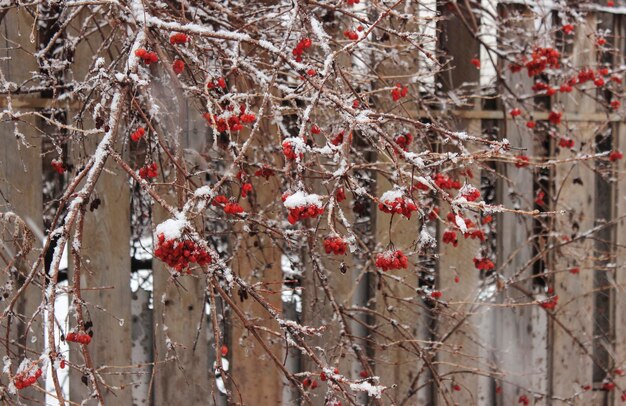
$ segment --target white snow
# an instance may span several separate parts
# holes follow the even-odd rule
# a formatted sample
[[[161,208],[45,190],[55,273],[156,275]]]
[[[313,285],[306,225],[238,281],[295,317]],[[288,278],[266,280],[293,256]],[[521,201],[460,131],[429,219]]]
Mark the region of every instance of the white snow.
[[[298,191],[286,198],[284,205],[287,209],[291,209],[299,207],[308,206],[313,205],[321,208],[323,204],[320,196],[315,194],[307,194],[302,191]]]

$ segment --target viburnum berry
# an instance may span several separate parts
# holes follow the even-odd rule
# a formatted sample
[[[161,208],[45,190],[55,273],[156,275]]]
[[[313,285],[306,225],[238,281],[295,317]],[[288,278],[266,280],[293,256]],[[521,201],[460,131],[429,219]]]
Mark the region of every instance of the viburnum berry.
[[[347,250],[347,243],[340,237],[328,237],[324,239],[323,244],[326,253],[328,254],[332,253],[336,255],[344,255]]]
[[[409,134],[411,133],[407,133],[405,134],[399,135],[394,138],[394,141],[403,149],[401,150],[407,151],[409,146],[413,140],[413,135]]]
[[[546,68],[558,69],[560,65],[560,53],[556,50],[552,48],[535,48],[530,59],[525,64],[529,77],[537,76],[544,72]]]
[[[247,183],[243,184],[241,189],[242,197],[246,198],[249,193],[252,192],[253,188],[252,184],[250,183]]]
[[[599,37],[598,39],[597,37],[596,43],[598,46],[602,46],[606,44],[607,41],[606,40],[604,37]]]
[[[312,380],[308,377],[306,377],[302,382],[302,384],[305,389],[311,386]]]
[[[369,373],[365,370],[362,370],[359,372],[359,376],[364,379],[369,377]]]
[[[558,295],[553,295],[555,296],[552,296],[547,299],[540,302],[539,303],[540,306],[545,309],[552,310],[557,306],[558,300]]]
[[[612,81],[619,84],[623,84],[621,83],[623,82],[621,77],[617,75],[612,75],[610,79]]]
[[[607,6],[610,7],[614,7],[615,5],[615,4],[614,0],[608,0],[607,2]]]
[[[352,5],[359,4],[360,2],[360,0],[347,0],[348,5]]]
[[[618,100],[612,100],[610,103],[610,108],[614,111],[619,110],[620,106],[621,106],[621,102]]]
[[[377,254],[375,263],[377,267],[382,269],[385,272],[392,269],[404,269],[408,268],[408,260],[401,250],[389,250]]]
[[[521,395],[518,399],[518,404],[523,404],[521,405],[527,406],[531,403],[530,402],[529,398],[525,395]]]
[[[578,267],[574,267],[569,269],[569,273],[574,274],[578,274],[580,273],[580,269]]]
[[[38,378],[42,376],[42,372],[41,368],[37,368],[33,374],[32,369],[34,368],[29,368],[17,374],[13,379],[13,383],[16,389],[20,390],[26,388],[35,384]]]
[[[518,168],[520,168],[528,166],[529,162],[529,157],[525,155],[517,155],[516,158],[515,166]]]
[[[403,215],[409,219],[411,218],[412,212],[417,211],[417,205],[408,198],[404,196],[404,193],[400,190],[391,190],[384,193],[380,198],[379,209],[385,213],[399,214]]]
[[[461,386],[457,384],[454,384],[452,387],[453,390],[456,391],[461,391]]]
[[[306,146],[305,141],[298,137],[291,137],[283,141],[282,144],[283,153],[287,160],[292,161],[298,159],[302,159],[306,150]]]
[[[480,191],[476,188],[473,186],[469,184],[465,184],[461,190],[459,192],[463,198],[470,202],[477,201],[480,197]]]
[[[461,184],[458,180],[454,180],[451,178],[447,176],[440,173],[435,174],[433,181],[439,188],[446,189],[460,189],[462,185]]]
[[[341,131],[335,135],[331,140],[331,144],[337,146],[341,145],[343,143],[345,131]]]
[[[480,59],[476,58],[472,58],[470,61],[471,64],[474,65],[478,70],[481,66],[481,64]]]
[[[173,45],[184,44],[188,41],[188,37],[186,34],[182,33],[175,33],[170,36],[170,43]]]
[[[560,92],[563,93],[568,93],[572,92],[573,88],[571,85],[567,84],[562,84],[559,89]]]
[[[566,34],[571,34],[575,29],[574,25],[570,24],[564,24],[561,28],[562,31]]]
[[[617,150],[614,150],[610,152],[609,156],[609,160],[613,162],[619,160],[620,160],[623,158],[623,154],[622,152]]]
[[[517,108],[513,108],[510,112],[511,117],[515,118],[516,117],[520,116],[522,113],[521,109]]]
[[[311,47],[312,43],[311,39],[309,38],[305,38],[301,40],[300,41],[292,51],[292,55],[293,54],[297,62],[301,62],[302,58],[302,56],[305,50]]]
[[[321,129],[316,125],[314,123],[311,127],[311,133],[316,135],[321,133]]]
[[[595,86],[600,87],[604,86],[605,82],[603,78],[601,77],[597,77],[594,81]]]
[[[143,167],[139,169],[139,175],[142,179],[146,179],[156,178],[158,175],[158,171],[157,164],[153,162],[153,163],[146,165]]]
[[[443,295],[441,291],[437,290],[433,290],[430,294],[430,296],[434,299],[440,299],[442,296]]]
[[[614,382],[609,380],[608,380],[604,382],[603,381],[602,389],[605,391],[612,391],[614,390],[616,386]]]
[[[511,72],[514,73],[520,72],[522,70],[523,66],[519,64],[515,63],[510,63],[508,67]]]
[[[408,87],[403,85],[399,83],[398,82],[393,90],[392,88],[391,94],[394,101],[398,101],[400,98],[405,97],[408,93]]]
[[[218,195],[212,199],[211,204],[212,205],[216,207],[218,207],[226,205],[229,201],[227,197],[223,195]]]
[[[536,126],[536,125],[535,121],[531,120],[530,120],[526,122],[526,127],[530,129],[534,129]]]
[[[439,214],[440,210],[438,207],[434,207],[429,213],[428,215],[428,219],[431,221],[432,221],[436,220]]]
[[[140,48],[135,51],[135,56],[136,56],[141,59],[147,65],[158,62],[159,59],[156,53],[148,51],[142,48]]]
[[[485,215],[487,216],[483,217],[481,222],[484,226],[484,224],[488,224],[492,222],[493,220],[493,219],[492,215]]]
[[[173,63],[172,67],[173,71],[177,74],[181,74],[184,71],[185,65],[183,61],[179,59],[176,59]]]
[[[573,148],[575,144],[575,141],[572,139],[568,137],[561,137],[559,140],[559,146],[563,148]]]
[[[487,271],[495,269],[495,265],[490,259],[486,258],[480,258],[474,257],[473,260],[475,266],[478,270]]]
[[[51,165],[54,170],[59,174],[63,174],[65,171],[65,167],[62,161],[54,159],[51,161]]]
[[[319,385],[317,381],[318,380],[313,380],[313,381],[310,386],[311,391],[312,390],[316,389]]]
[[[243,207],[237,203],[229,202],[231,203],[227,203],[224,207],[224,212],[228,214],[235,215],[243,213],[244,211]]]
[[[337,202],[341,202],[345,200],[346,198],[345,191],[343,187],[339,187],[336,192],[335,195]]]
[[[345,30],[343,34],[347,38],[354,41],[354,40],[358,40],[359,36],[358,33],[352,30]]]
[[[145,133],[145,129],[143,127],[139,127],[138,129],[131,134],[131,136],[130,136],[132,141],[137,142],[143,137]]]
[[[447,244],[451,244],[455,247],[458,246],[458,241],[457,234],[455,231],[451,230],[445,230],[442,237],[443,243]]]
[[[207,84],[207,88],[210,90],[217,89],[219,88],[223,90],[227,87],[226,81],[224,77],[218,77],[220,78],[211,81]]]
[[[69,332],[65,337],[65,341],[68,342],[76,342],[84,345],[88,345],[91,342],[92,338],[89,334],[85,333],[81,333]]]
[[[561,123],[562,116],[562,112],[552,111],[549,113],[548,120],[549,122],[555,125],[557,125]]]
[[[225,344],[221,346],[221,355],[222,357],[226,357],[228,355],[229,351],[228,347]]]
[[[268,178],[275,175],[275,172],[270,168],[265,166],[255,171],[254,176],[261,177],[265,177],[266,180],[270,179]]]
[[[211,256],[201,247],[193,241],[189,240],[170,239],[166,239],[164,234],[162,233],[157,236],[157,246],[154,255],[169,266],[179,272],[186,270],[191,263],[196,263],[201,266],[210,264],[212,260]]]
[[[536,195],[534,202],[538,205],[545,205],[544,196],[545,198],[545,192],[541,190],[539,190]]]
[[[290,224],[294,224],[301,219],[312,218],[322,215],[324,211],[320,197],[314,194],[307,194],[301,191],[299,191],[293,194],[285,194],[282,198],[284,205],[289,211],[288,220]]]

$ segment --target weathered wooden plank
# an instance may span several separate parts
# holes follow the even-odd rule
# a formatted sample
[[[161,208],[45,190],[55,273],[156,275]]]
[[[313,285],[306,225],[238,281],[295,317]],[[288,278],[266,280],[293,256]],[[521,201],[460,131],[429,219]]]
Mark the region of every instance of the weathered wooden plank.
[[[0,124],[0,212],[12,211],[18,215],[34,233],[33,247],[29,255],[15,264],[17,273],[9,275],[3,273],[0,279],[0,284],[4,285],[8,278],[12,279],[14,288],[13,293],[22,285],[25,276],[41,251],[42,246],[43,222],[41,136],[34,127],[39,121],[28,118],[21,122],[7,122]],[[37,278],[36,283],[32,283],[15,305],[14,311],[18,317],[12,317],[9,337],[17,345],[10,345],[13,373],[23,358],[38,359],[44,348],[43,313],[36,313],[42,298],[41,278]],[[33,20],[31,16],[22,10],[12,9],[7,12],[0,25],[2,32],[2,58],[0,68],[7,82],[20,83],[30,78],[31,72],[37,70],[36,60],[29,55],[36,51],[36,44],[30,41],[29,37],[21,32],[32,24]],[[37,403],[44,401],[44,394],[32,388],[18,392],[22,401]],[[6,337],[6,318],[4,318],[0,330],[1,336]],[[16,247],[9,243],[12,254],[16,254]],[[41,379],[38,384],[45,388],[45,383]],[[3,375],[3,384],[7,383]]]
[[[498,404],[505,405],[516,404],[522,395],[529,396],[529,390],[546,393],[547,353],[547,325],[545,316],[540,320],[537,308],[517,304],[527,303],[530,299],[524,292],[532,292],[534,284],[532,264],[530,260],[533,254],[532,238],[534,220],[529,217],[506,213],[497,215],[497,266],[505,284],[516,280],[516,283],[497,295],[497,302],[511,306],[496,309],[495,316],[496,351],[495,358],[503,380],[496,382],[500,388],[496,396]],[[503,164],[498,167],[497,202],[507,207],[532,210],[533,206],[533,168],[518,168],[512,164]],[[505,121],[503,136],[508,139],[511,145],[521,149],[520,154],[535,158],[534,139],[538,138],[519,121],[508,117]],[[500,13],[505,18],[510,18],[511,28],[515,30],[510,35],[516,35],[533,27],[535,15],[525,6],[511,5],[500,7]],[[525,74],[512,74],[509,69],[504,69],[506,82],[518,95],[529,94],[534,81]],[[505,106],[506,112],[518,105]]]
[[[552,321],[551,350],[551,394],[557,397],[568,398],[579,392],[582,385],[592,385],[592,371],[593,297],[590,293],[593,288],[593,241],[583,238],[563,246],[555,253],[550,271],[554,272],[553,280],[555,293],[559,297],[554,316],[560,323]],[[594,226],[594,208],[595,176],[591,167],[577,163],[558,166],[555,171],[554,187],[557,194],[552,197],[555,210],[565,210],[566,214],[556,217],[555,230],[559,238],[552,239],[552,244],[558,244],[569,238],[577,237]],[[574,41],[572,63],[574,67],[588,66],[595,61],[594,39],[587,34],[596,30],[596,20],[593,15],[589,15],[577,31]],[[563,126],[559,128],[559,136],[571,136],[575,141],[575,150],[584,153],[594,153],[594,141],[597,128],[593,123],[581,123],[567,131]],[[564,110],[571,113],[595,111],[595,101],[575,91],[563,99]],[[559,158],[574,157],[574,152],[560,147]],[[591,390],[582,394],[578,401],[588,402],[593,397]],[[579,267],[581,272],[575,276],[567,270],[573,267]]]
[[[131,307],[132,321],[132,341],[131,356],[133,365],[138,374],[132,377],[132,401],[133,405],[142,406],[150,406],[151,393],[150,382],[152,369],[151,365],[153,357],[153,314],[150,304],[151,292],[139,287],[132,295]]]

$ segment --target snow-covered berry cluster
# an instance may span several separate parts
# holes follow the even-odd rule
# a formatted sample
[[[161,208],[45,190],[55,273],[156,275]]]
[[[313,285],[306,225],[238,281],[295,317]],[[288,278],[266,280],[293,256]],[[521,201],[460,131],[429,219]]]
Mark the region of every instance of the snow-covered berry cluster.
[[[285,207],[289,210],[288,220],[291,225],[302,219],[313,218],[323,214],[324,210],[320,195],[308,194],[302,191],[295,192],[297,193],[283,195],[282,199]]]
[[[413,212],[417,210],[417,205],[409,198],[405,196],[403,190],[396,189],[385,192],[380,198],[379,209],[384,212],[404,215],[408,219],[410,219]]]
[[[375,263],[377,267],[382,269],[385,273],[389,270],[396,269],[406,269],[408,266],[408,259],[401,250],[389,250],[377,254],[376,261]]]
[[[191,263],[196,263],[202,267],[211,263],[212,258],[206,251],[193,241],[189,240],[166,239],[164,234],[158,234],[158,240],[157,247],[154,253],[155,256],[164,262],[169,266],[179,272],[186,270]]]

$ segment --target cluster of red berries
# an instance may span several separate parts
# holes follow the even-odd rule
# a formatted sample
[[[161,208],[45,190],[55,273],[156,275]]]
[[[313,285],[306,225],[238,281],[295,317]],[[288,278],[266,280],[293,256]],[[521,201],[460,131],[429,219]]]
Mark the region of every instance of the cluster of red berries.
[[[459,189],[463,186],[461,184],[458,180],[454,180],[447,176],[440,173],[436,173],[434,178],[433,180],[434,182],[439,188],[444,189]]]
[[[621,104],[622,103],[618,100],[612,100],[610,103],[610,108],[614,111],[618,110],[620,108]]]
[[[360,2],[360,0],[347,0],[348,5],[352,5],[359,4]]]
[[[541,81],[538,81],[533,85],[531,89],[536,93],[540,92],[545,91],[547,96],[552,96],[552,95],[556,94],[556,89],[553,88],[546,83]]]
[[[470,219],[464,219],[461,217],[462,221],[465,223],[467,230],[463,235],[465,239],[469,238],[474,239],[478,238],[482,241],[485,241],[485,237],[484,233],[481,229],[477,228],[476,224]],[[446,217],[448,222],[456,226],[456,216],[453,212],[449,212]]]
[[[239,114],[230,114],[225,117],[218,115],[213,115],[207,112],[203,116],[207,121],[211,125],[219,132],[227,132],[225,131],[237,132],[243,129],[243,124],[253,123],[256,119],[255,115],[250,113],[246,113],[246,109],[245,105],[241,105],[239,109]],[[229,106],[226,110],[233,112],[235,107]]]
[[[473,260],[475,267],[479,270],[487,271],[495,269],[495,265],[494,264],[490,259],[486,258],[478,258],[474,257]]]
[[[323,245],[326,253],[328,254],[332,253],[336,255],[344,255],[347,250],[347,243],[340,237],[328,237],[323,241]]]
[[[135,51],[135,56],[136,56],[141,59],[147,65],[158,62],[159,58],[155,52],[148,51],[142,48],[140,48]]]
[[[560,54],[555,48],[547,48],[537,47],[533,52],[530,59],[525,64],[529,77],[536,76],[544,72],[546,68],[558,69],[560,65]]]
[[[210,90],[219,88],[222,89],[226,89],[227,86],[225,78],[221,77],[213,80],[207,84],[207,88]]]
[[[379,209],[385,213],[399,214],[403,215],[409,219],[411,218],[412,212],[416,211],[417,207],[415,203],[402,197],[398,197],[391,201],[382,201],[379,205]]]
[[[561,29],[565,34],[570,35],[575,29],[574,25],[570,24],[564,24],[561,28]]]
[[[19,374],[14,377],[14,384],[16,389],[20,390],[26,388],[35,384],[37,380],[42,374],[41,368],[38,368],[33,375],[28,376],[23,373]]]
[[[620,160],[623,158],[623,154],[622,152],[617,150],[614,150],[610,152],[609,156],[609,160],[613,162],[619,160]]]
[[[399,99],[404,97],[407,96],[408,92],[408,87],[406,86],[402,86],[402,84],[398,83],[397,83],[395,87],[391,92],[392,97],[394,101],[398,101]]]
[[[516,158],[515,166],[518,168],[520,168],[528,166],[529,162],[529,157],[525,155],[518,155]]]
[[[270,179],[268,178],[275,175],[275,172],[270,168],[265,166],[255,171],[254,175],[258,177],[263,177],[267,180]]]
[[[345,30],[343,34],[347,39],[355,41],[356,40],[358,40],[359,36],[357,32],[353,30]]]
[[[521,109],[517,108],[513,108],[510,112],[510,115],[514,118],[520,116],[522,113]]]
[[[139,176],[143,179],[147,179],[156,178],[158,175],[158,171],[157,164],[153,162],[153,163],[146,165],[143,167],[139,169]]]
[[[91,344],[90,343],[92,339],[91,335],[90,335],[86,333],[81,333],[69,332],[65,337],[65,341],[68,342],[76,342],[85,345]]]
[[[51,165],[54,170],[59,174],[63,174],[65,171],[65,167],[62,161],[54,159],[51,161]]]
[[[243,213],[244,211],[243,207],[237,203],[229,202],[231,203],[227,203],[224,207],[224,212],[228,214],[235,215]]]
[[[461,192],[461,196],[467,200],[467,201],[472,202],[478,200],[480,197],[480,191],[476,188],[470,185],[466,185]]]
[[[302,149],[299,144],[298,141],[292,138],[290,138],[283,141],[282,144],[283,153],[287,160],[292,161],[296,160],[299,157],[301,160],[305,154],[300,150]]]
[[[175,33],[170,36],[170,43],[173,45],[184,44],[188,41],[188,37],[186,34],[182,33]]]
[[[392,269],[406,269],[408,266],[408,260],[401,250],[389,250],[382,253],[377,254],[375,265],[380,268],[385,272]]]
[[[173,63],[172,67],[173,71],[177,74],[181,74],[184,71],[185,65],[183,61],[179,59],[176,59]]]
[[[335,135],[331,140],[331,144],[335,145],[336,146],[340,145],[343,143],[345,131],[341,131]]]
[[[312,380],[311,378],[307,377],[302,382],[303,388],[313,390],[316,389],[319,385],[317,381],[318,380]]]
[[[305,50],[310,48],[312,44],[312,42],[310,38],[305,38],[301,40],[300,41],[292,51],[293,56],[294,55],[295,59],[298,63],[302,61],[302,56]]]
[[[394,139],[395,143],[403,149],[401,150],[407,151],[409,146],[412,142],[414,138],[411,133],[407,133],[405,134],[396,136]]]
[[[561,122],[562,117],[562,113],[560,112],[555,111],[551,111],[548,116],[548,120],[551,124],[555,125],[559,125]]]
[[[315,205],[310,205],[302,206],[294,208],[289,209],[288,220],[290,224],[294,224],[301,219],[312,218],[316,217],[324,213],[324,209]]]
[[[137,130],[132,133],[130,137],[132,141],[137,142],[145,135],[145,130],[143,127],[139,127]]]
[[[196,263],[201,266],[210,264],[212,259],[210,255],[193,241],[189,240],[179,241],[175,239],[166,240],[164,234],[159,234],[157,248],[154,253],[155,256],[164,262],[169,266],[179,272],[187,269],[190,263]]]
[[[547,299],[540,302],[539,303],[540,306],[545,309],[552,310],[557,306],[559,297],[557,296],[559,295],[553,295]],[[548,292],[551,294],[553,293],[553,289],[549,288]]]
[[[530,403],[530,401],[527,395],[521,395],[518,399],[518,404],[523,404],[521,405],[528,406]]]
[[[459,246],[458,245],[458,241],[457,234],[455,231],[451,230],[448,230],[444,231],[442,239],[443,239],[443,243],[447,244],[451,244],[455,247]]]
[[[563,148],[573,148],[575,144],[575,141],[572,139],[568,137],[561,137],[559,140],[559,146]]]

